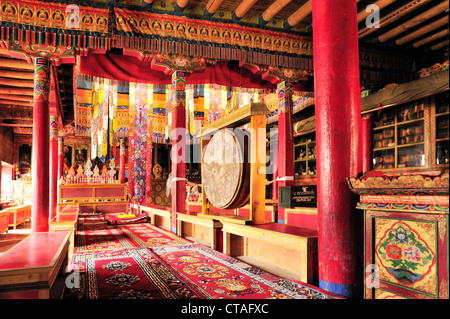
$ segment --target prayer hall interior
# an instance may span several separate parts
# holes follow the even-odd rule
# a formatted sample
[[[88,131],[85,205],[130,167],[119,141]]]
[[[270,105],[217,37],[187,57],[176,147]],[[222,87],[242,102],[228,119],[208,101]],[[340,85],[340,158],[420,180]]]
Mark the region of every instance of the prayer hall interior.
[[[0,299],[368,299],[449,299],[449,42],[448,37],[449,1],[439,0],[158,0],[0,0],[0,140],[1,179],[0,222]]]

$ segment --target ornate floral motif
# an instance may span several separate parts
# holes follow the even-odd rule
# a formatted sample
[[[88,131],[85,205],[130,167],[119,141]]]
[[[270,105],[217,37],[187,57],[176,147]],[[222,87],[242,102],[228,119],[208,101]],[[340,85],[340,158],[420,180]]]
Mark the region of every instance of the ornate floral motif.
[[[110,263],[102,265],[102,268],[106,270],[115,271],[121,271],[129,268],[131,265],[130,263],[118,261],[111,261]]]
[[[105,279],[105,282],[110,285],[115,286],[125,287],[130,286],[140,281],[140,277],[136,275],[123,273],[119,273],[109,277]]]
[[[378,242],[376,249],[376,254],[382,266],[400,283],[409,285],[422,280],[428,274],[435,263],[435,252],[429,247],[428,243],[423,240],[415,230],[402,221],[398,221],[389,228]]]

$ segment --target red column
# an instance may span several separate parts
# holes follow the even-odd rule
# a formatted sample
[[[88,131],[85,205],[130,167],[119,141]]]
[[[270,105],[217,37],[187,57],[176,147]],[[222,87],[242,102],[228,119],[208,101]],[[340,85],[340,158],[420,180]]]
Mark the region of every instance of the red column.
[[[278,138],[277,138],[273,146],[273,164],[272,181],[273,179],[272,188],[272,199],[278,199],[279,196],[278,191],[278,184],[277,180],[278,176]]]
[[[50,220],[54,218],[57,214],[58,192],[58,135],[57,116],[50,116],[50,217],[49,215]]]
[[[64,167],[64,139],[61,137],[59,137],[58,140],[58,182],[63,175]]]
[[[37,57],[35,61],[34,96],[33,115],[33,134],[32,157],[32,232],[47,232],[49,228],[49,161],[50,115],[49,111],[50,71],[50,63],[47,58]]]
[[[367,115],[369,116],[364,116],[361,120],[361,162],[362,160],[361,167],[361,172],[366,172],[372,170],[373,165],[372,150],[372,115]]]
[[[356,212],[354,198],[347,185],[345,178],[358,175],[359,156],[358,145],[358,131],[361,114],[360,108],[357,10],[356,1],[317,0],[313,2],[313,28],[315,92],[316,102],[315,106],[317,158],[317,203],[319,228],[318,239],[319,287],[347,297],[360,297],[362,282],[362,225],[358,219],[362,216]]]
[[[119,182],[120,184],[124,184],[125,182],[125,156],[126,148],[125,144],[124,139],[120,139],[120,158],[119,178]]]
[[[186,161],[185,157],[186,151],[186,94],[185,90],[186,84],[186,73],[181,71],[175,71],[172,76],[172,89],[173,93],[172,100],[172,148],[171,152],[172,164],[171,176],[172,180],[171,190],[172,208],[172,223],[171,227],[173,232],[177,234],[177,220],[176,213],[186,213]]]
[[[289,82],[282,82],[278,84],[277,90],[279,106],[278,113],[279,111],[278,128],[278,170],[277,174],[278,180],[277,185],[277,194],[279,187],[288,186],[293,184],[294,177],[293,152],[293,141],[292,132],[293,128],[292,117],[292,84]],[[278,223],[285,223],[284,208],[278,208]]]

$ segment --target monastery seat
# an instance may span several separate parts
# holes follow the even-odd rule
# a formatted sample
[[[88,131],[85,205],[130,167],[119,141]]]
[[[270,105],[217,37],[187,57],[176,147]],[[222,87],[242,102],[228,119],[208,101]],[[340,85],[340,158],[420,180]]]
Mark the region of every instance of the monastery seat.
[[[226,220],[221,220],[223,236],[223,252],[226,254],[241,260],[247,263],[255,266],[275,275],[312,284],[317,284],[318,273],[317,240],[317,230],[315,229],[275,223],[264,224],[260,225],[245,225]]]
[[[68,264],[68,256],[70,232],[66,231],[59,232],[38,232],[30,235],[18,244],[11,248],[0,257],[0,299],[58,299],[62,297],[64,289],[64,276],[65,270]]]
[[[75,239],[75,235],[77,230],[77,225],[79,210],[78,204],[70,204],[63,209],[60,213],[49,222],[50,227],[49,232],[65,231],[69,231],[70,233],[69,259],[71,258],[74,248]]]
[[[9,227],[13,227],[14,230],[15,228],[21,224],[27,222],[25,221],[31,218],[31,205],[22,205],[20,206],[16,206],[5,209],[5,210],[9,212]]]
[[[1,210],[0,213],[0,234],[1,234],[8,231],[9,223],[9,214],[10,214],[8,210]]]
[[[170,210],[166,210],[164,209],[146,206],[139,206],[139,211],[141,214],[143,213],[147,215],[153,225],[157,226],[163,229],[170,230],[171,220],[171,218],[172,214]]]

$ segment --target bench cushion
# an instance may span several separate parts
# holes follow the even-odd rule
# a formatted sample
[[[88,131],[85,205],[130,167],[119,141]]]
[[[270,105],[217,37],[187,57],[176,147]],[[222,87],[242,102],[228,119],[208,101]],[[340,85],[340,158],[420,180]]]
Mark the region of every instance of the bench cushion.
[[[148,221],[148,218],[146,214],[133,214],[119,213],[115,213],[113,214],[106,214],[105,217],[105,221],[106,221],[110,224],[115,225],[126,224],[139,223],[143,223]]]

